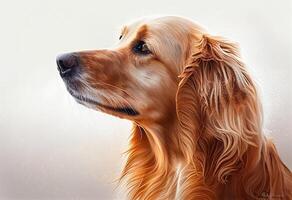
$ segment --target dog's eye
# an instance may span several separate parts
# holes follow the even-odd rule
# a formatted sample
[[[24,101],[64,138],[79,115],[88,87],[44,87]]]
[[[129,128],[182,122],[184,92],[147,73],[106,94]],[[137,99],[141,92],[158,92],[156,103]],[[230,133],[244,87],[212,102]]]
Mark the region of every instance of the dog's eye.
[[[147,44],[143,41],[138,41],[135,45],[133,49],[134,52],[140,54],[146,55],[151,53],[151,52],[148,48]]]
[[[119,40],[121,40],[123,36],[124,35],[120,35],[119,38]]]

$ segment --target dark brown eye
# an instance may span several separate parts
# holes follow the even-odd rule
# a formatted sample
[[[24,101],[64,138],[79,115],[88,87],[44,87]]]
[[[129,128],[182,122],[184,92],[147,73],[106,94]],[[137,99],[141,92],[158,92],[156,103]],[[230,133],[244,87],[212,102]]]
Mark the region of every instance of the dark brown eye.
[[[147,44],[143,41],[138,41],[133,48],[133,51],[138,54],[141,54],[146,55],[151,53],[151,52],[148,48]]]
[[[123,36],[124,35],[120,35],[119,38],[119,40],[121,40]]]

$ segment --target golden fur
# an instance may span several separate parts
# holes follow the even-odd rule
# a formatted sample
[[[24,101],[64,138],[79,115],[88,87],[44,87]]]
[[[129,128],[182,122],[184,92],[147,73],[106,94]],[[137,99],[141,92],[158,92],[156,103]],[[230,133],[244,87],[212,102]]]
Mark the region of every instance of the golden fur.
[[[95,109],[133,121],[133,128],[127,160],[121,178],[127,185],[129,199],[165,200],[170,199],[190,200],[195,199],[292,199],[292,176],[290,171],[281,161],[274,145],[263,133],[261,103],[254,83],[240,57],[237,45],[223,38],[210,35],[198,25],[188,20],[178,17],[164,17],[150,20],[140,20],[123,28],[121,40],[115,49],[78,52],[82,65],[82,74],[73,82],[74,88],[67,83],[70,93],[74,96],[79,95],[78,102]],[[132,50],[135,43],[141,40],[145,41],[151,53],[146,55],[136,55]],[[129,115],[125,112],[118,112],[113,108],[129,106],[138,111],[139,115]],[[93,100],[99,103],[94,104]]]

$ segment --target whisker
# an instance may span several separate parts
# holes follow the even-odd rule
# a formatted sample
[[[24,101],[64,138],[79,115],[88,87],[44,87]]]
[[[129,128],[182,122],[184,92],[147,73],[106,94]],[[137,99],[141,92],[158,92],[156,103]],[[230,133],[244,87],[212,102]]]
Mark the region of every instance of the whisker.
[[[79,84],[78,86],[84,91],[79,95],[80,99],[86,101],[86,99],[91,99],[97,97],[97,95],[105,100],[110,104],[118,108],[125,108],[130,107],[128,108],[133,108],[129,100],[111,90],[106,90],[105,95],[103,92],[99,92],[94,88],[93,88],[95,85],[108,86],[115,89],[116,90],[122,91],[126,94],[132,99],[135,100],[135,98],[129,94],[126,90],[116,86],[107,83],[101,82],[92,84],[90,83],[89,85],[88,81],[84,80],[84,77],[79,76],[75,78],[78,80]],[[125,109],[125,112],[130,115],[131,114],[129,110]],[[101,88],[102,91],[105,88]]]

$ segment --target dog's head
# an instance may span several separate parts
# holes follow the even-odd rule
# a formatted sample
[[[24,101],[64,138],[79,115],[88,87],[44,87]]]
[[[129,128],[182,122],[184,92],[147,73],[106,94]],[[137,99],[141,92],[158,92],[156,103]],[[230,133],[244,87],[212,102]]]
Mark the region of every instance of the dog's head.
[[[75,52],[62,55],[57,58],[58,69],[71,95],[81,104],[117,116],[139,122],[155,122],[176,114],[181,120],[196,117],[201,119],[205,115],[215,116],[230,107],[235,109],[229,112],[241,112],[241,104],[247,95],[255,93],[250,79],[246,72],[243,64],[240,60],[236,46],[226,40],[208,35],[203,28],[186,19],[178,17],[162,17],[148,20],[141,20],[126,26],[122,30],[119,43],[112,49]],[[193,125],[199,127],[198,123]],[[195,119],[191,121],[199,121]]]
[[[58,69],[71,95],[80,103],[91,108],[97,109],[116,116],[133,120],[158,120],[165,116],[166,112],[175,111],[175,97],[179,81],[178,76],[182,69],[190,52],[190,41],[195,33],[200,34],[201,32],[199,27],[187,20],[176,17],[166,17],[152,20],[141,20],[123,28],[120,36],[120,40],[116,47],[112,49],[99,50],[75,52],[62,55],[57,58]]]

